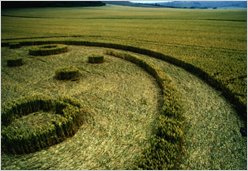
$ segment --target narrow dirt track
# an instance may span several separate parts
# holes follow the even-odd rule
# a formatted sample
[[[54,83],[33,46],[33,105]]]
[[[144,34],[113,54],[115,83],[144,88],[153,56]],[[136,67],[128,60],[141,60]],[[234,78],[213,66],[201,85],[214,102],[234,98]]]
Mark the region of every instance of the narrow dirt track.
[[[185,105],[186,111],[184,115],[186,119],[185,128],[185,136],[186,154],[183,161],[182,169],[202,170],[209,169],[221,169],[226,170],[230,169],[234,170],[239,169],[246,169],[247,165],[247,138],[242,136],[240,133],[240,127],[243,127],[245,124],[234,109],[220,93],[195,76],[180,68],[157,59],[149,58],[150,61],[161,67],[172,79],[176,84],[178,89],[182,94],[181,98]],[[148,58],[147,56],[142,56],[142,58]]]

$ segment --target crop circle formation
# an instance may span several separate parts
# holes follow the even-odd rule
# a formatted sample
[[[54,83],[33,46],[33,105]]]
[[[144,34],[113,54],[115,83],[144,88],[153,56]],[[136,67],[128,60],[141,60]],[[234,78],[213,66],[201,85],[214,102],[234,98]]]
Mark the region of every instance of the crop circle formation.
[[[83,117],[87,112],[80,110],[80,103],[70,98],[64,98],[54,99],[44,96],[35,95],[30,97],[24,98],[5,105],[2,114],[2,150],[9,153],[18,154],[28,153],[37,151],[49,146],[56,144],[62,141],[66,138],[74,135],[83,122]]]
[[[184,104],[180,100],[181,94],[178,92],[177,87],[166,73],[161,66],[133,54],[109,50],[105,54],[131,62],[142,68],[147,72],[154,77],[161,91],[160,107],[159,112],[159,116],[156,121],[150,147],[142,152],[142,156],[137,160],[137,168],[148,169],[166,169],[179,168],[179,164],[182,162],[185,149],[184,144],[185,139],[184,132]],[[46,100],[50,98],[44,98],[38,106],[38,110],[32,103],[37,103],[31,100],[30,107],[28,110],[27,103],[16,103],[11,106],[12,114],[8,114],[9,120],[4,116],[4,123],[2,131],[2,148],[6,151],[17,154],[33,152],[57,143],[60,142],[67,137],[73,135],[83,121],[83,120],[79,115],[79,122],[77,122],[78,119],[71,119],[71,117],[65,117],[64,112],[67,108],[79,110],[79,108],[67,101],[63,100],[52,100],[53,102],[48,104]],[[56,70],[54,78],[60,80],[76,80],[80,78],[80,73],[79,69],[73,66],[69,66]],[[167,60],[166,56],[152,51],[141,49],[133,47],[129,49],[123,46],[123,50],[139,52],[141,50],[140,54],[144,53],[149,54],[155,58]],[[104,62],[104,56],[97,55],[88,56],[88,63],[100,63]],[[81,59],[82,55],[80,55],[86,51],[77,51],[77,64],[82,65]],[[101,47],[110,46],[109,44],[91,44],[86,41],[85,45],[97,45]],[[56,45],[46,45],[40,46],[44,49],[51,49],[56,47]],[[103,67],[100,65],[87,65],[86,63],[85,67],[94,68]],[[75,59],[73,59],[73,63],[70,63],[66,60],[66,65],[76,65]],[[120,49],[120,46],[110,44],[113,49]],[[244,129],[240,129],[241,135],[246,136]],[[70,123],[67,125],[67,119],[70,118]],[[74,47],[71,47],[71,51],[73,52]],[[56,66],[61,66],[65,64],[60,65],[56,63]],[[111,60],[109,59],[109,64],[111,64]],[[64,43],[68,44],[68,42],[60,42]],[[72,125],[76,122],[76,126]],[[85,43],[79,42],[83,45]],[[67,57],[71,55],[66,55]],[[78,68],[83,68],[82,66]]]
[[[78,80],[80,76],[80,73],[78,68],[71,66],[72,67],[67,67],[58,69],[55,74],[55,78],[59,80]]]
[[[16,59],[11,59],[7,60],[7,66],[10,67],[14,67],[23,65],[23,61],[22,58],[14,58]]]
[[[21,44],[19,43],[10,43],[9,46],[10,49],[16,49],[21,47]]]
[[[35,56],[42,56],[53,55],[67,52],[68,51],[68,47],[65,45],[58,44],[55,44],[51,45],[42,45],[35,47],[34,47],[29,50],[29,54]]]
[[[99,56],[95,55],[93,56],[89,56],[88,58],[88,62],[93,64],[102,63],[104,62],[104,57],[103,56]]]

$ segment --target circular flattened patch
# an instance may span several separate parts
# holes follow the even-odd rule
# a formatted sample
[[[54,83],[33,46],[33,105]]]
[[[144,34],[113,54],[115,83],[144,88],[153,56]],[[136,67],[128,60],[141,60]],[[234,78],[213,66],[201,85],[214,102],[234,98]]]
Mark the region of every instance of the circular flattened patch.
[[[80,109],[81,105],[76,101],[70,98],[52,99],[48,97],[44,96],[39,96],[35,95],[27,98],[20,99],[16,101],[4,106],[2,114],[2,150],[6,152],[17,154],[28,153],[37,151],[49,146],[56,144],[62,141],[66,138],[74,135],[82,123],[83,123],[84,117],[87,112]]]
[[[7,60],[7,66],[10,67],[14,67],[23,65],[23,61],[22,58],[13,58],[15,59],[11,59]]]
[[[42,56],[53,55],[67,52],[68,51],[68,47],[65,45],[58,44],[54,44],[52,45],[43,45],[34,47],[29,50],[29,54],[35,56]]]
[[[103,63],[104,61],[104,57],[103,56],[99,56],[93,55],[94,56],[89,56],[88,58],[88,62],[91,63],[96,63],[94,64],[99,63]]]
[[[61,80],[78,80],[80,76],[80,74],[79,69],[73,66],[68,67],[62,68],[61,68],[57,70],[56,69],[55,77],[56,79]]]

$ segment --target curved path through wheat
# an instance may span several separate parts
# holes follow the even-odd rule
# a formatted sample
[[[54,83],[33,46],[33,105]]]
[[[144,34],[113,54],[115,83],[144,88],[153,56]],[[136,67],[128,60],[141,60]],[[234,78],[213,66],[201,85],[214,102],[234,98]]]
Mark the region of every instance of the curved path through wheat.
[[[184,103],[186,110],[184,115],[186,119],[185,128],[186,155],[183,160],[182,169],[189,170],[222,169],[226,170],[231,169],[233,170],[238,169],[246,169],[247,157],[247,139],[240,134],[240,127],[245,126],[245,122],[238,116],[240,116],[221,94],[221,92],[217,91],[201,80],[183,69],[167,63],[166,62],[145,56],[139,55],[141,59],[142,57],[149,61],[164,69],[165,72],[171,77],[176,84],[178,89],[182,94],[181,99]]]

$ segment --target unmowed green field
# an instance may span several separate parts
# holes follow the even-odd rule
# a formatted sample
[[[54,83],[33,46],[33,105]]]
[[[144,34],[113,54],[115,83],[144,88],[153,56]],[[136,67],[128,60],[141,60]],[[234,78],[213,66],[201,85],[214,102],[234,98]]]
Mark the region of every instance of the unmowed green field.
[[[56,8],[34,9],[2,10],[2,39],[59,36],[78,36],[78,39],[95,41],[116,43],[144,48],[157,51],[169,55],[198,67],[209,74],[212,77],[223,83],[240,101],[244,105],[246,105],[246,52],[247,48],[246,39],[246,10],[200,10],[141,8],[114,6],[105,6],[107,7],[75,8]]]
[[[246,116],[247,93],[247,32],[246,9],[234,10],[230,9],[220,10],[201,10],[157,8],[142,8],[108,5],[103,7],[45,8],[17,9],[2,9],[1,17],[2,23],[1,37],[3,42],[12,42],[59,41],[63,43],[75,41],[109,43],[139,48],[161,53],[172,57],[180,61],[178,65],[174,66],[165,58],[155,54],[135,53],[104,48],[68,45],[68,52],[56,55],[42,56],[33,56],[27,53],[34,46],[26,46],[16,49],[1,47],[1,91],[2,105],[25,96],[39,93],[55,98],[59,96],[69,96],[77,99],[90,114],[85,122],[74,136],[58,144],[34,153],[18,155],[2,154],[2,169],[246,169],[246,137],[240,136],[240,127],[245,127],[246,121],[241,117]],[[61,68],[72,66],[78,68],[80,75],[80,79],[75,81],[63,81],[55,79],[55,72]],[[7,60],[15,57],[21,57],[24,61],[24,65],[17,67],[6,67]],[[90,64],[86,61],[90,55],[100,55],[106,57],[103,64]],[[197,68],[196,70],[188,69],[185,63]],[[198,73],[199,70],[207,74],[206,78]],[[21,124],[24,117],[15,122]],[[169,117],[167,113],[176,115]]]

